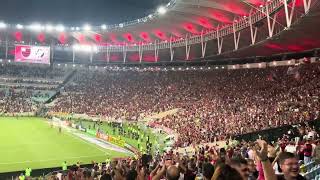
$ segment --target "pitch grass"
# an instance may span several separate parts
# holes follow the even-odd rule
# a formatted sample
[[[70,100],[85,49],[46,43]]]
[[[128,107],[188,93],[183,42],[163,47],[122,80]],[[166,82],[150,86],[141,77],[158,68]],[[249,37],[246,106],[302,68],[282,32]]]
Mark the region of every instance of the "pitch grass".
[[[104,149],[91,143],[85,141],[65,131],[59,133],[57,128],[51,128],[49,124],[41,118],[31,117],[0,117],[0,173],[24,170],[25,168],[29,167],[33,169],[38,169],[56,167],[61,167],[63,161],[67,161],[68,165],[72,165],[79,161],[83,164],[88,164],[93,161],[100,162],[105,162],[106,158],[121,157],[127,156],[126,154]]]

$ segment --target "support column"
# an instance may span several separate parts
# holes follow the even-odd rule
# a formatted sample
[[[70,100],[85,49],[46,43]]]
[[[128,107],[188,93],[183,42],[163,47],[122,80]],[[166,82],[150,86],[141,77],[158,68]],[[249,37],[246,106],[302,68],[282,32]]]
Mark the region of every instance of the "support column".
[[[304,10],[306,15],[309,11],[311,6],[311,1],[313,0],[303,0]]]
[[[274,18],[271,18],[270,16],[269,7],[268,9],[269,5],[267,3],[266,8],[267,24],[268,26],[269,38],[273,37],[274,29],[278,13],[275,13]],[[271,24],[272,22],[272,26]]]
[[[219,27],[218,25],[217,32],[217,36],[218,50],[218,54],[221,54],[222,50],[223,42],[223,38],[220,37],[219,28]]]
[[[123,63],[125,64],[126,63],[127,51],[127,44],[123,46]]]
[[[93,51],[91,49],[90,54],[90,62],[92,65],[93,61]]]
[[[234,43],[235,49],[233,50],[238,50],[239,42],[241,33],[240,35],[240,32],[237,33],[236,31],[235,22],[233,22],[233,29],[234,39]]]
[[[251,35],[251,45],[254,45],[256,41],[257,29],[258,29],[257,27],[253,27],[252,14],[251,15],[252,10],[251,8],[249,15],[248,19],[249,18],[250,31]]]
[[[189,40],[188,35],[186,35],[185,42],[186,56],[186,60],[189,60],[190,50],[191,46],[189,44]]]
[[[143,49],[141,41],[139,44],[139,62],[142,63],[143,53]]]
[[[7,34],[6,37],[5,50],[5,58],[7,61],[8,57],[8,34],[6,33]]]
[[[202,54],[202,58],[206,57],[205,56],[207,44],[207,42],[204,42],[204,38],[203,29],[201,32],[201,44]]]
[[[172,43],[173,39],[171,35],[170,40],[170,44],[169,42],[170,50],[170,60],[172,63],[174,56],[174,51],[172,45]]]
[[[292,3],[291,11],[289,13],[288,4],[287,0],[283,0],[285,12],[286,18],[287,28],[290,28],[292,23],[293,13],[295,8],[296,0],[293,0]]]
[[[73,63],[75,63],[75,52],[74,48],[72,48],[73,58],[72,57]]]
[[[158,60],[158,55],[159,51],[157,45],[157,40],[155,40],[154,45],[154,50],[155,58],[155,62],[159,61]]]
[[[53,62],[54,58],[54,45],[55,44],[51,43],[51,48],[50,46],[51,52],[51,60],[49,61]]]
[[[110,51],[109,46],[106,47],[107,49],[106,48],[107,52],[106,51],[107,55],[107,63],[111,62],[110,61]]]

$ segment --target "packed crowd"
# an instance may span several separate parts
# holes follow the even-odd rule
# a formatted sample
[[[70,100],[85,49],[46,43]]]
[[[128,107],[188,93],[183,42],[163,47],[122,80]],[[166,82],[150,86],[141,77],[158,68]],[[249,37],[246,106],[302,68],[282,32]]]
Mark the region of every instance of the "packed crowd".
[[[0,65],[0,77],[10,77],[29,78],[34,78],[53,79],[61,78],[65,75],[66,71],[67,70],[61,69],[54,69],[50,67],[46,67],[23,65],[14,65],[6,64],[5,66],[3,63],[1,67]]]
[[[0,114],[3,113],[16,113],[33,112],[34,110],[31,99],[32,95],[33,94],[29,91],[16,91],[13,89],[3,89],[1,90],[0,91]]]
[[[31,113],[36,111],[39,104],[44,102],[49,99],[52,95],[54,93],[47,91],[38,91],[23,89],[4,88],[0,88],[0,114],[5,113],[13,114],[16,113]]]
[[[318,132],[307,124],[298,127],[297,133],[292,134],[292,138],[285,135],[276,142],[270,143],[260,139],[254,142],[240,142],[236,144],[223,147],[217,145],[207,146],[195,146],[195,153],[181,153],[170,151],[162,155],[157,154],[156,156],[141,155],[136,158],[112,159],[114,160],[107,159],[106,162],[92,163],[91,167],[82,168],[81,163],[70,165],[68,169],[63,166],[64,170],[47,175],[46,178],[52,180],[70,180],[74,179],[85,180],[91,180],[95,179],[100,180],[158,180],[162,179],[171,180],[195,180],[193,179],[215,180],[299,180],[319,178],[320,172],[320,166],[318,165],[320,160],[320,144]],[[296,140],[299,136],[304,138]]]
[[[248,133],[279,126],[299,123],[318,118],[320,103],[319,98],[320,78],[320,64],[307,64],[291,67],[277,67],[262,69],[223,70],[201,71],[164,71],[148,72],[126,71],[121,72],[111,71],[84,71],[78,72],[72,82],[67,85],[64,91],[50,111],[95,115],[117,119],[134,121],[148,117],[153,114],[175,109],[180,109],[177,113],[158,119],[153,122],[172,129],[180,136],[176,146],[184,147],[193,143],[212,142],[214,138],[225,139],[233,135]]]

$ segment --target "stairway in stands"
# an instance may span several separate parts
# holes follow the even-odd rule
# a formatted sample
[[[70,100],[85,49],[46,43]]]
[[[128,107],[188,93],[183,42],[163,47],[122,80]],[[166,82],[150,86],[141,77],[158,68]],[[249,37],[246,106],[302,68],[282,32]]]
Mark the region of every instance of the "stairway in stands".
[[[65,78],[62,84],[60,84],[56,90],[55,94],[48,99],[45,103],[46,104],[41,105],[38,109],[36,113],[36,115],[41,116],[45,116],[47,114],[49,107],[53,105],[55,100],[57,96],[59,96],[61,92],[64,88],[65,85],[70,81],[71,81],[75,74],[76,74],[77,70],[74,70],[68,74]]]

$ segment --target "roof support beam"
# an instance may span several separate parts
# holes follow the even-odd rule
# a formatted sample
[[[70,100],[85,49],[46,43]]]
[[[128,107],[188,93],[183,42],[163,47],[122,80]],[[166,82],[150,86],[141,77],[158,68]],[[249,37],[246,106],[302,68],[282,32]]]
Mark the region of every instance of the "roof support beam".
[[[75,62],[75,49],[73,47],[72,50],[73,55],[72,58],[74,64]]]
[[[267,3],[266,7],[266,11],[267,21],[268,26],[269,38],[273,37],[274,29],[278,13],[275,13],[274,17],[272,19],[270,16],[269,7]],[[271,24],[272,22],[272,26]]]
[[[170,40],[169,46],[170,48],[170,60],[172,63],[174,56],[174,51],[172,45],[172,43],[173,39],[171,35]]]
[[[202,54],[202,58],[204,58],[206,53],[207,41],[204,41],[203,29],[201,32],[201,46]]]
[[[240,37],[241,33],[240,35],[240,30],[238,33],[236,30],[235,23],[233,23],[233,28],[234,42],[235,49],[233,50],[238,50],[239,43]]]
[[[158,60],[158,58],[159,50],[157,44],[157,40],[155,40],[154,45],[154,50],[155,58],[155,62],[159,61]]]
[[[295,9],[296,0],[293,0],[292,3],[291,11],[289,13],[289,9],[287,8],[289,8],[287,0],[283,0],[284,7],[285,11],[286,18],[287,28],[290,28],[292,23],[293,14]]]
[[[303,0],[304,10],[306,15],[308,13],[310,9],[311,3],[312,0]]]
[[[223,38],[221,36],[220,38],[219,30],[219,26],[217,29],[217,36],[218,50],[218,54],[220,55],[222,51],[223,42]]]
[[[140,41],[139,46],[139,62],[142,63],[143,53],[142,43]]]
[[[257,27],[253,27],[252,17],[251,14],[252,10],[250,10],[250,13],[248,18],[249,18],[250,31],[251,37],[251,45],[254,45],[256,41],[257,29],[258,29]]]
[[[123,46],[123,63],[126,63],[127,53],[127,44]]]
[[[108,46],[106,48],[107,62],[108,64],[110,61],[110,50]]]
[[[188,34],[186,34],[185,40],[185,44],[186,56],[186,60],[189,60],[190,52],[191,45],[190,47],[189,42]]]

